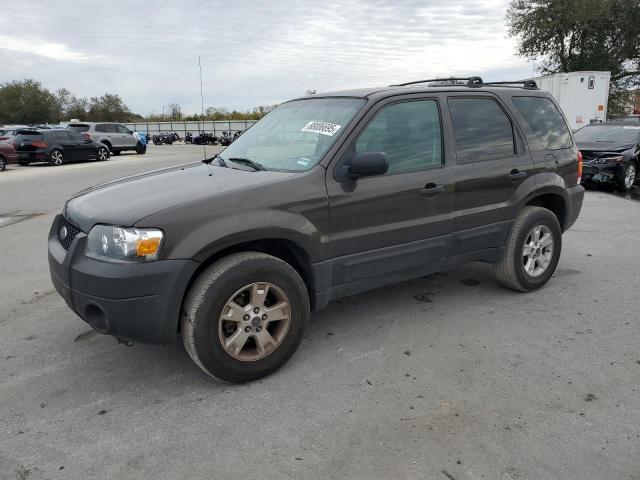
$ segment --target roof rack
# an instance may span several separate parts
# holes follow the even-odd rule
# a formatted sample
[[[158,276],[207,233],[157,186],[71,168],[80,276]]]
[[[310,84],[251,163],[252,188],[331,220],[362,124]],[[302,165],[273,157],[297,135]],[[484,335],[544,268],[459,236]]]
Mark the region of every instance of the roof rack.
[[[466,86],[479,86],[483,84],[482,78],[478,76],[474,76],[470,77],[460,77],[438,78],[415,81],[398,84],[389,85],[392,87],[397,86],[406,86],[424,83],[440,82],[455,81],[467,81]]]
[[[506,87],[532,89],[539,89],[535,81],[530,79],[524,80],[513,81],[485,82],[478,76],[473,76],[471,77],[460,77],[438,78],[422,80],[390,85],[390,87],[408,86],[412,85],[437,82],[466,81],[466,83],[454,84],[452,85],[459,86],[478,87],[496,85],[501,85]]]

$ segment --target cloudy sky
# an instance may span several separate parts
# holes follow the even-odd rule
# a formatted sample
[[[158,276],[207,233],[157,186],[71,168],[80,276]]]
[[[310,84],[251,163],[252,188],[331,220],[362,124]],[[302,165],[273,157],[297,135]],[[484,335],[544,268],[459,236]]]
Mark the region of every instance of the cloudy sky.
[[[490,80],[513,79],[531,75],[532,65],[514,56],[514,41],[507,38],[504,19],[509,0],[372,0],[310,1],[292,0],[258,1],[160,1],[110,0],[106,1],[20,0],[14,7],[2,9],[3,26],[0,30],[0,82],[33,77],[51,89],[66,87],[79,96],[95,96],[107,92],[120,94],[132,110],[142,114],[162,111],[162,106],[177,101],[185,114],[200,111],[198,56],[202,58],[205,106],[218,106],[243,109],[262,104],[277,103],[312,89],[320,91],[387,84],[437,76],[480,74]]]

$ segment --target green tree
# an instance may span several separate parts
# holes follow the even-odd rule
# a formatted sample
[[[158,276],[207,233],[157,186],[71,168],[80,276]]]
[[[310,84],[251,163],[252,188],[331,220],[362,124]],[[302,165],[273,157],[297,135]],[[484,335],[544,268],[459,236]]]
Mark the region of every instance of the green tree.
[[[128,108],[117,94],[112,94],[106,93],[100,97],[93,97],[89,100],[88,115],[88,120],[93,121],[112,121],[121,122],[129,120],[133,115]]]
[[[506,18],[510,36],[518,38],[517,54],[531,60],[542,60],[540,71],[544,74],[585,70],[611,71],[611,85],[609,114],[614,116],[620,114],[630,90],[640,85],[640,0],[512,0]]]
[[[46,123],[58,115],[55,96],[38,82],[32,79],[26,79],[21,81],[14,81],[0,85],[0,123],[7,124],[23,124]]]

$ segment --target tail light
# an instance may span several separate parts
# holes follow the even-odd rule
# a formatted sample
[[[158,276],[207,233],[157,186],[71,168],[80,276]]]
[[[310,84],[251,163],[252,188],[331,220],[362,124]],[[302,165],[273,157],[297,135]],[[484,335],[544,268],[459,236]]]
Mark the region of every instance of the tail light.
[[[87,133],[83,133],[84,137],[88,140],[91,140],[91,134]]]
[[[579,185],[581,182],[582,175],[583,169],[583,156],[580,150],[578,150],[577,159],[578,163],[577,176],[577,184]]]
[[[49,145],[45,142],[40,141],[36,141],[31,143],[31,146],[38,148],[47,148],[48,146]]]

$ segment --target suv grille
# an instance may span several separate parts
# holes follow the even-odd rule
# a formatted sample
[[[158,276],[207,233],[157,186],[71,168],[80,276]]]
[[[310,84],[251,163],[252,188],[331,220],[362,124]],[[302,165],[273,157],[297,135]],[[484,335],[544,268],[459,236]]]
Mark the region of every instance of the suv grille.
[[[58,232],[58,238],[61,244],[65,250],[68,250],[73,240],[78,234],[81,230],[69,222],[62,218]]]

